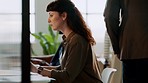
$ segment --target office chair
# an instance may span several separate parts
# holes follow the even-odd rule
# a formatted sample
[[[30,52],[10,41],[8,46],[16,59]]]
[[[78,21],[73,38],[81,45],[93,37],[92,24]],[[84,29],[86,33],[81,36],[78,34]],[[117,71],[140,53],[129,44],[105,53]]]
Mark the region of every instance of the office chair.
[[[111,83],[111,79],[116,71],[118,71],[114,68],[107,68],[103,69],[103,70],[101,74],[102,78],[101,79],[103,83]]]

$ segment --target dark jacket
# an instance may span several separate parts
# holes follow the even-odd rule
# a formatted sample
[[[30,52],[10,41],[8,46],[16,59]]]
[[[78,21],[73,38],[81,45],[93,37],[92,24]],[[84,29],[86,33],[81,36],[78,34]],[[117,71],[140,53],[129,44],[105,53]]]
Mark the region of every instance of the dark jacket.
[[[62,58],[60,69],[54,70],[51,71],[51,77],[56,79],[57,80],[53,83],[102,83],[100,79],[100,72],[97,60],[95,55],[92,51],[91,45],[82,37],[79,35],[74,33],[70,33],[68,37],[65,39],[64,44],[64,52]]]
[[[121,60],[126,59],[137,59],[148,58],[148,15],[148,0],[107,0],[106,7],[104,13],[107,30],[109,35],[111,39],[112,44],[114,52],[120,56],[118,56]],[[119,19],[120,15],[121,13],[121,19]]]

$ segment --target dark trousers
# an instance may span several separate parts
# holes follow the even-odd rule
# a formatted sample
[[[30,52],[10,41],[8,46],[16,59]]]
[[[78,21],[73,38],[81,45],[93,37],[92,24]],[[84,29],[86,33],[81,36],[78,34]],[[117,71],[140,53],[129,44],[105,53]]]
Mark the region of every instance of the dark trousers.
[[[148,83],[148,59],[138,59],[136,60],[124,60],[122,61],[123,63],[122,62],[123,66],[123,83]]]

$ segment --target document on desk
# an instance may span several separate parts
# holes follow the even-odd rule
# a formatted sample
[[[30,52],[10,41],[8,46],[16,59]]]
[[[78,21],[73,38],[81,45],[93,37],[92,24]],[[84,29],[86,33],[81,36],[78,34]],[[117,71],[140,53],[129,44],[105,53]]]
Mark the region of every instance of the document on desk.
[[[21,83],[21,71],[9,70],[0,70],[0,83]],[[32,73],[30,74],[31,82],[34,83],[48,83],[54,80],[55,80],[55,79],[47,77],[44,77],[36,73]]]
[[[36,74],[32,75],[31,74],[31,79],[32,83],[42,82],[43,83],[47,83],[55,80],[55,79],[47,77],[44,77],[38,74],[34,75]]]

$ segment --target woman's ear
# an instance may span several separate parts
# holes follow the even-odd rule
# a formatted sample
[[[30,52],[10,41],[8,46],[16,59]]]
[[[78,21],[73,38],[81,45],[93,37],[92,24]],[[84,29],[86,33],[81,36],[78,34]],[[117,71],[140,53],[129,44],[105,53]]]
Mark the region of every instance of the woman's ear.
[[[61,15],[63,20],[65,20],[67,17],[67,13],[65,12],[64,11]]]

